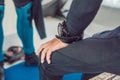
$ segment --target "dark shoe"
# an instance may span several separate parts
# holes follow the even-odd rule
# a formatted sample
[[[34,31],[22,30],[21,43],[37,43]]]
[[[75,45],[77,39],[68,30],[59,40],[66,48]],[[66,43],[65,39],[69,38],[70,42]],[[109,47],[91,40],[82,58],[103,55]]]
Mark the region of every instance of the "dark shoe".
[[[11,64],[17,61],[22,59],[24,56],[24,52],[22,47],[20,46],[11,46],[11,48],[10,46],[6,52],[5,50],[5,57],[4,61],[9,63],[10,64]]]
[[[2,60],[0,63],[0,80],[4,80],[4,71],[3,64],[4,64]]]
[[[35,53],[31,54],[25,54],[25,65],[30,66],[37,66],[38,64],[38,58]]]

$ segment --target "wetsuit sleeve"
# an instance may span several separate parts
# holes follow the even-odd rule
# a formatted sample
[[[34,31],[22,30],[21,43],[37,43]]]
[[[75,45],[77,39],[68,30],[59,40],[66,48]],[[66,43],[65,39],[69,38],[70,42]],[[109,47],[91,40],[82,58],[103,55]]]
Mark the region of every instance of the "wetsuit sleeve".
[[[84,31],[94,18],[96,15],[103,0],[73,0],[72,4],[71,5],[70,10],[68,14],[66,22],[68,31],[74,36],[77,36],[83,33]]]
[[[45,38],[46,36],[46,32],[44,23],[44,19],[43,14],[41,1],[43,0],[32,0],[33,5],[32,10],[32,15],[34,16],[32,16],[34,20],[36,28],[41,39]]]

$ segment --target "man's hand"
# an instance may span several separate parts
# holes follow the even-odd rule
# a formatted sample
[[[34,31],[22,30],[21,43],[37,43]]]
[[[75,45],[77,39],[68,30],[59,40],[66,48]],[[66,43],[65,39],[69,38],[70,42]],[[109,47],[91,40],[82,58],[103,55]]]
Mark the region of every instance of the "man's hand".
[[[68,44],[63,42],[60,40],[56,38],[53,39],[41,45],[37,52],[37,54],[38,56],[40,52],[41,56],[41,63],[44,63],[45,58],[47,62],[49,65],[51,62],[51,60],[50,60],[52,52],[54,51],[65,47],[69,45]]]

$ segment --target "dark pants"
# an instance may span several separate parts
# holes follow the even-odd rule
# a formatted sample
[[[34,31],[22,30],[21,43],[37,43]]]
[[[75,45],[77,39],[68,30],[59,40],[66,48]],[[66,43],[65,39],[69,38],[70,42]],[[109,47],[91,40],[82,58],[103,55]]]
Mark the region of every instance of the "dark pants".
[[[115,29],[110,31],[104,32],[100,34],[94,36],[80,41],[78,42],[73,43],[66,47],[58,50],[52,53],[51,58],[52,63],[51,64],[47,64],[46,62],[42,64],[40,62],[40,69],[41,75],[40,73],[41,79],[42,80],[62,80],[63,75],[65,74],[77,72],[82,72],[84,74],[92,74],[104,72],[108,72],[120,75],[120,27],[119,27]]]

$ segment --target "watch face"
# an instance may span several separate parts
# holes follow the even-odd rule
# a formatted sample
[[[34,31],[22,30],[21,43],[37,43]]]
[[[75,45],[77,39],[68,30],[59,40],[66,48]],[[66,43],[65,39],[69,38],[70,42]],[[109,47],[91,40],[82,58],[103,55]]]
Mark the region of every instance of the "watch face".
[[[63,29],[62,24],[59,24],[58,27],[58,34],[59,36],[63,36]]]

